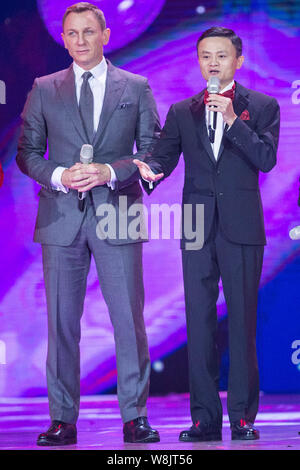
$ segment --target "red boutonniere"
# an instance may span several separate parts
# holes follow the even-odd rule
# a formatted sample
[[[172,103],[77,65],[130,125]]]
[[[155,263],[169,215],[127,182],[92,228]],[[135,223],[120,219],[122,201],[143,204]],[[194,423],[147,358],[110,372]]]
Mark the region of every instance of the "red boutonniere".
[[[1,187],[3,182],[4,176],[4,175],[1,164],[0,162],[0,187]]]
[[[242,120],[250,120],[250,118],[249,111],[247,110],[245,110],[241,113],[240,118]]]

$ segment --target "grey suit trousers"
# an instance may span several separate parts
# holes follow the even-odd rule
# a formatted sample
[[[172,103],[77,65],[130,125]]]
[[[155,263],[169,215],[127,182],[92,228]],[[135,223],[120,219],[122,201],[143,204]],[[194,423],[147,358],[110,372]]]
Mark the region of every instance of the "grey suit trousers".
[[[97,221],[93,204],[88,196],[82,227],[73,243],[69,246],[42,245],[44,275],[47,301],[48,319],[48,336],[47,375],[50,415],[52,420],[59,420],[69,423],[75,423],[78,419],[80,399],[80,320],[82,315],[86,291],[87,277],[90,265],[91,255],[93,255],[103,296],[108,308],[114,332],[118,380],[117,388],[121,415],[124,422],[147,415],[146,404],[149,388],[150,362],[143,315],[144,295],[142,264],[142,243],[134,243],[123,245],[111,245],[104,240],[100,240],[96,234]]]

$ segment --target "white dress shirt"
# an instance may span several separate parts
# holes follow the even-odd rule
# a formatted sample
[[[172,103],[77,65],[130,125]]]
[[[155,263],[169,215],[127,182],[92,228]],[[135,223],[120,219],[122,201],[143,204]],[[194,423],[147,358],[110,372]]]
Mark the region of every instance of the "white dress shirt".
[[[107,74],[107,64],[105,58],[103,57],[102,61],[96,66],[90,70],[93,76],[89,79],[89,83],[94,99],[94,113],[93,117],[94,121],[94,131],[97,131],[103,104]],[[53,189],[67,193],[69,189],[62,185],[61,181],[62,173],[67,168],[59,166],[54,171],[51,178],[51,182]],[[83,82],[82,76],[86,71],[74,62],[73,65],[73,69],[75,77],[75,84],[77,101],[79,105],[81,87]],[[109,183],[107,183],[113,190],[116,179],[115,172],[111,166],[107,164],[111,172],[111,179]]]
[[[217,121],[215,133],[215,138],[213,143],[211,143],[211,144],[215,159],[217,160],[221,143],[223,136],[224,129],[225,125],[221,112],[217,112]],[[234,83],[234,81],[231,82],[231,83],[227,85],[224,89],[219,92],[221,94],[229,90],[233,87]],[[206,108],[206,119],[207,131],[208,129],[208,113],[209,111],[207,105]]]

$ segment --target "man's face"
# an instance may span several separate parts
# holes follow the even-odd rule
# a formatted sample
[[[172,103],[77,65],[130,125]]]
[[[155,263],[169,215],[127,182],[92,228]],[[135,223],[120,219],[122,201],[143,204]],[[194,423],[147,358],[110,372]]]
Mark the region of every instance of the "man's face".
[[[220,81],[221,90],[233,80],[236,70],[242,66],[244,60],[244,56],[236,57],[236,49],[230,39],[222,37],[209,37],[200,41],[198,48],[198,58],[201,72],[205,80],[208,81],[211,76],[217,76]]]
[[[102,30],[99,22],[95,14],[91,11],[86,11],[81,13],[70,13],[65,20],[64,29],[62,36],[65,46],[70,55],[79,66],[86,70],[89,70],[96,66],[103,59],[103,46],[107,44],[109,40],[110,33],[109,29]]]

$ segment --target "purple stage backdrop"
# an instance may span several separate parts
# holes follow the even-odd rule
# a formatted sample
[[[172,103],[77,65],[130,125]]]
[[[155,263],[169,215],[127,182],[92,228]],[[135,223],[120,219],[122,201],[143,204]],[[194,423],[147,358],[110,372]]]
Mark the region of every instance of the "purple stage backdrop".
[[[159,15],[165,1],[127,1],[117,2],[104,0],[96,2],[105,12],[108,26],[112,28],[112,41],[106,52],[111,61],[128,70],[148,77],[156,99],[162,123],[171,104],[199,92],[205,85],[198,67],[195,44],[199,35],[204,29],[217,24],[234,29],[243,39],[245,62],[235,78],[245,86],[276,97],[281,107],[282,122],[277,166],[268,174],[261,175],[261,186],[268,243],[266,248],[262,280],[262,288],[272,281],[290,263],[299,256],[300,243],[289,239],[289,230],[300,223],[300,212],[297,206],[298,181],[300,172],[299,142],[300,134],[299,108],[300,64],[298,59],[300,47],[299,23],[294,24],[288,15],[279,16],[270,12],[269,2],[253,2],[266,6],[255,11],[229,8],[232,2],[223,2],[227,9],[217,9],[215,15],[201,3],[194,15],[162,27]],[[5,184],[0,190],[1,284],[0,329],[0,396],[32,396],[46,393],[45,364],[47,341],[47,322],[40,246],[32,242],[38,199],[38,186],[19,172],[14,160],[20,120],[17,115],[1,130],[0,142],[5,171]],[[144,245],[144,271],[146,296],[145,317],[151,355],[154,364],[186,342],[185,319],[179,239],[153,240]],[[102,298],[94,265],[92,263],[82,324],[81,355],[82,395],[104,391],[116,384],[113,334],[106,306]],[[150,197],[145,196],[145,203],[150,208],[150,203],[180,203],[183,180],[183,159],[173,173]],[[39,0],[38,10],[49,34],[59,42],[60,20],[68,2]],[[218,303],[220,321],[227,315],[221,285]],[[294,326],[294,340],[300,339],[299,322]],[[6,105],[0,104],[1,114],[10,105],[8,100]],[[288,292],[283,285],[282,296],[289,296]]]
[[[160,11],[166,0],[125,0],[121,1],[101,0],[95,0],[91,2],[103,10],[108,21],[107,25],[111,30],[111,39],[106,50],[107,53],[123,47],[137,38],[150,26]],[[57,42],[63,44],[61,36],[61,20],[67,7],[71,5],[68,0],[56,1],[38,0],[38,5],[41,16],[50,33]]]

